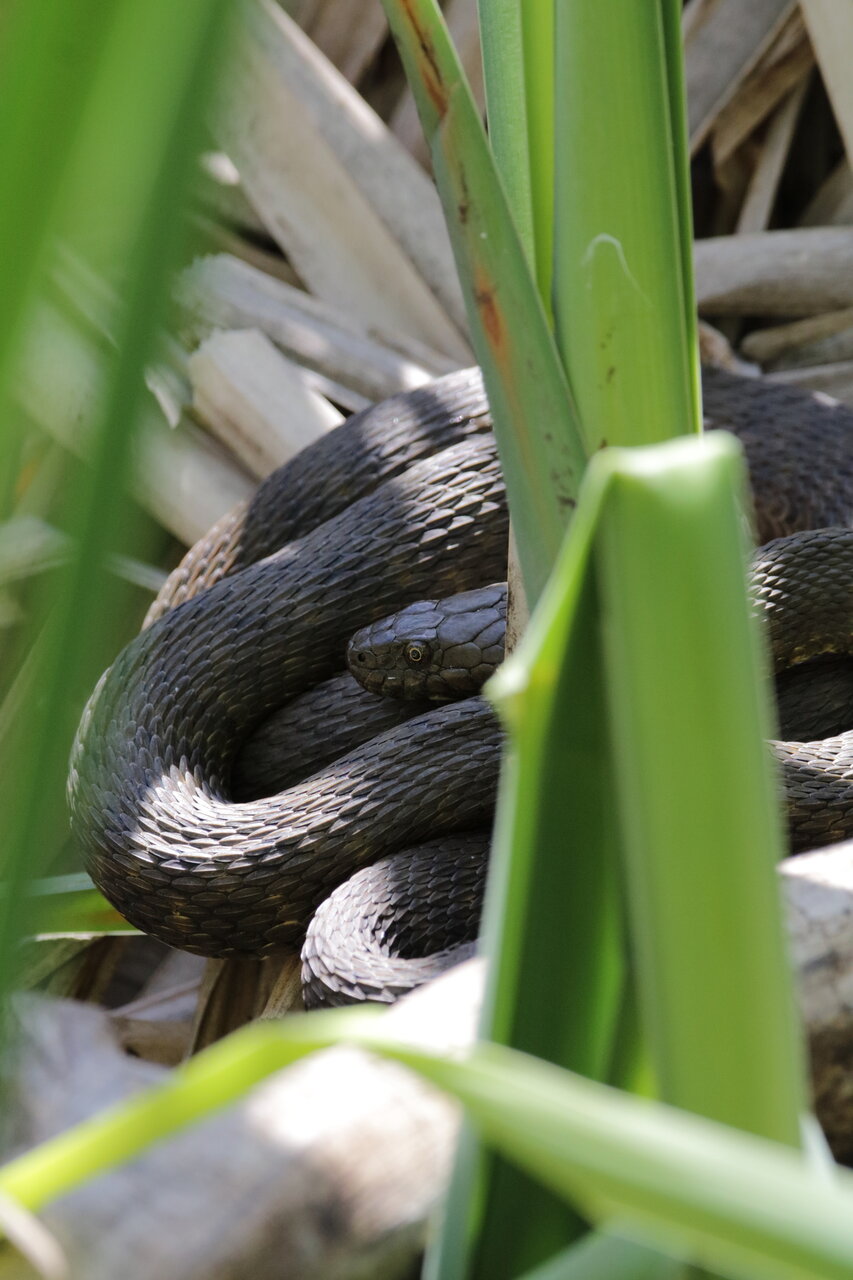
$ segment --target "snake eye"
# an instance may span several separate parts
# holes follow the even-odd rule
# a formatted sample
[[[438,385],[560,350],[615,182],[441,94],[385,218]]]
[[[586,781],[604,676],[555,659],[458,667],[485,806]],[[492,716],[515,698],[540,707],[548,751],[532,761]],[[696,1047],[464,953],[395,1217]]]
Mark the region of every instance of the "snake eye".
[[[405,655],[407,662],[412,665],[419,665],[427,658],[427,649],[425,645],[418,643],[411,643],[406,646]]]

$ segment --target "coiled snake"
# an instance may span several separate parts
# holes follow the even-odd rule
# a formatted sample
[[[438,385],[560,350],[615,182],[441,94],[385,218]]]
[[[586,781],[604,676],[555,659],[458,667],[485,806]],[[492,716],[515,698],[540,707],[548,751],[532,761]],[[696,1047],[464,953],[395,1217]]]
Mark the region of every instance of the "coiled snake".
[[[287,788],[261,796],[246,761],[281,706],[300,696],[328,709],[330,693],[306,694],[305,689],[337,677],[347,642],[356,630],[416,600],[485,586],[505,576],[507,521],[504,492],[479,373],[471,369],[393,398],[348,420],[263,482],[253,500],[223,519],[187,556],[152,606],[146,627],[104,674],[84,713],[72,753],[68,788],[72,827],[95,883],[131,922],[175,946],[214,956],[297,947],[318,904],[353,873],[405,847],[443,839],[448,861],[481,858],[482,830],[489,824],[502,738],[490,711],[476,698],[422,712],[295,782],[290,762],[260,786]],[[746,449],[762,543],[800,529],[853,525],[853,412],[786,387],[709,370],[703,379],[707,424],[735,431]],[[853,766],[853,752],[845,738],[835,756],[843,795],[825,807],[826,776],[818,748],[791,746],[786,755],[808,811],[794,842],[819,845],[851,833],[853,785],[843,777]],[[839,624],[851,632],[850,551],[836,577]],[[415,859],[426,873],[437,857],[434,843]],[[374,912],[380,928],[390,928],[387,902]],[[378,714],[393,722],[412,712],[385,709]],[[778,570],[770,568],[770,600],[779,589]],[[338,677],[330,697],[351,697]],[[395,989],[392,964],[383,998]],[[803,659],[793,646],[784,663]],[[811,539],[823,555],[827,538]]]

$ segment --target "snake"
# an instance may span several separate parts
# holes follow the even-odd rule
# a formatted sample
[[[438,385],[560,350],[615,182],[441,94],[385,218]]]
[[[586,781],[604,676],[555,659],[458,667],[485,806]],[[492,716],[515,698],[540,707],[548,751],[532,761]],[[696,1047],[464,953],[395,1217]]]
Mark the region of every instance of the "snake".
[[[68,793],[72,832],[95,884],[130,922],[173,946],[210,956],[261,955],[298,948],[318,907],[354,875],[376,881],[405,850],[414,897],[432,897],[424,885],[441,861],[442,898],[473,901],[474,890],[454,888],[454,865],[476,861],[491,819],[502,748],[501,728],[481,697],[389,711],[377,736],[344,742],[343,753],[327,759],[335,735],[319,729],[324,743],[306,768],[255,785],[242,761],[272,724],[304,700],[321,708],[348,688],[341,675],[347,644],[356,633],[411,604],[489,588],[505,578],[508,517],[503,481],[480,371],[465,369],[353,415],[271,475],[251,499],[224,517],[188,554],[167,581],[138,634],[104,673],[84,710],[71,754]],[[706,427],[732,430],[744,446],[754,499],[757,540],[764,545],[806,531],[853,526],[853,413],[842,406],[789,386],[709,368],[702,376]],[[844,732],[828,772],[844,794],[827,815],[826,743],[780,743],[780,752],[803,791],[802,840],[814,845],[842,838],[853,813],[853,796],[844,778],[849,741]],[[849,562],[827,571],[850,632]],[[767,589],[772,616],[782,581],[771,561]],[[816,565],[832,540],[821,533],[811,539]],[[360,690],[353,703],[387,701]],[[793,644],[785,663],[807,661]],[[839,651],[825,651],[815,661],[840,661]]]

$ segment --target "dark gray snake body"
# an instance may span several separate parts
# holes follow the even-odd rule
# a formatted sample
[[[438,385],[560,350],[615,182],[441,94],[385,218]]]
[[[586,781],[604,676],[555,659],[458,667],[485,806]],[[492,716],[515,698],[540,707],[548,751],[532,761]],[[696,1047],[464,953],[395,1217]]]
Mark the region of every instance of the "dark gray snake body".
[[[147,629],[118,657],[89,702],[73,750],[69,789],[73,828],[96,883],[132,922],[177,946],[213,955],[264,952],[298,945],[317,903],[351,874],[405,846],[487,825],[500,761],[500,732],[480,700],[440,707],[393,727],[279,794],[233,803],[232,785],[251,796],[251,768],[240,781],[240,749],[281,706],[340,670],[347,640],[356,630],[417,599],[485,586],[504,576],[507,521],[503,490],[479,375],[469,370],[367,410],[312,446],[262,485],[253,501],[224,520],[190,553],[154,604]],[[755,496],[760,541],[810,526],[853,525],[853,413],[788,388],[714,372],[704,379],[708,425],[733,428],[746,448]],[[835,817],[822,825],[818,798],[809,813],[814,844],[838,837]]]

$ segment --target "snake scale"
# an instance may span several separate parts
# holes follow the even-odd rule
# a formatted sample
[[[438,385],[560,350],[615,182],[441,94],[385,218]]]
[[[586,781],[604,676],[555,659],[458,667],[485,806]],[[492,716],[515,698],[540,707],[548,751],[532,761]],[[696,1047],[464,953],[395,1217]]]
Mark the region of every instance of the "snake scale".
[[[442,858],[440,898],[464,898],[469,889],[455,889],[454,864],[476,861],[491,814],[501,749],[501,731],[480,699],[382,713],[386,731],[298,779],[284,767],[283,790],[263,795],[275,777],[258,786],[244,762],[273,722],[303,699],[321,708],[345,693],[338,674],[352,633],[415,601],[485,586],[504,578],[508,522],[504,491],[479,372],[470,369],[392,398],[351,418],[265,480],[253,499],[225,517],[185,557],[150,610],[145,628],[106,671],[85,709],[70,761],[69,800],[73,832],[96,884],[131,922],[173,945],[208,955],[257,954],[299,946],[316,907],[353,873],[376,880],[398,849],[427,843],[426,854],[412,854],[404,878],[421,895]],[[735,431],[747,452],[760,543],[804,529],[853,526],[853,412],[788,387],[708,369],[703,378],[706,425]],[[817,845],[840,837],[837,815],[825,819],[819,778],[811,786],[806,840]],[[791,744],[789,765],[799,778],[822,767],[818,752]],[[849,566],[835,578],[849,632]],[[390,929],[388,894],[374,915],[380,929]]]

